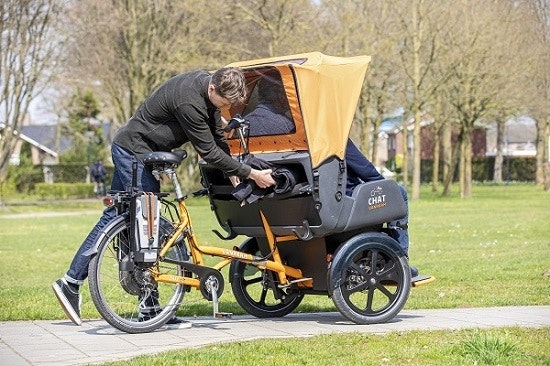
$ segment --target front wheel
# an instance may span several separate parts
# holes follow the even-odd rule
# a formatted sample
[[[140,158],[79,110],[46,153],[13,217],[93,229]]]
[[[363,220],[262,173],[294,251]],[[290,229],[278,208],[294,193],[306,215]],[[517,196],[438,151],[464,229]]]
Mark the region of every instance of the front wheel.
[[[243,309],[248,313],[259,318],[263,318],[282,317],[290,313],[299,305],[303,298],[303,294],[286,289],[282,289],[278,287],[277,274],[272,271],[259,269],[255,266],[233,260],[229,270],[232,290],[236,300]],[[240,248],[241,251],[252,255],[261,256],[258,244],[255,238],[251,238],[243,243]]]
[[[89,282],[92,299],[98,311],[109,324],[122,331],[129,333],[141,333],[150,332],[159,328],[173,317],[179,306],[186,290],[186,286],[175,284],[159,283],[155,281],[149,269],[129,265],[126,270],[124,262],[130,260],[128,254],[130,250],[129,233],[129,222],[119,215],[106,229],[106,233],[100,236],[97,254],[91,259],[89,267]],[[182,240],[169,250],[166,257],[175,260],[184,261],[188,256]],[[180,276],[184,274],[184,269],[177,265],[160,261],[156,266],[160,273],[171,274]],[[172,233],[172,225],[166,220],[161,217],[159,237]]]
[[[330,285],[332,289],[332,298],[339,311],[348,319],[358,324],[369,324],[386,322],[394,317],[402,310],[409,296],[411,276],[407,258],[396,246],[394,240],[382,234],[366,234],[350,239],[337,253],[331,265],[330,278]]]

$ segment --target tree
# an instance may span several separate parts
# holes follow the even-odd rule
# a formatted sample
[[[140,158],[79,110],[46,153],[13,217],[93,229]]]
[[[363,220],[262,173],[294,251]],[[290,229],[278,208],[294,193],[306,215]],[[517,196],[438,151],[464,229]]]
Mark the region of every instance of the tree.
[[[105,102],[105,113],[110,113],[116,127],[125,122],[134,112],[138,106],[154,89],[169,77],[186,70],[196,64],[203,64],[195,58],[200,52],[201,43],[196,41],[197,35],[192,28],[195,24],[198,17],[194,14],[195,9],[187,10],[195,3],[179,2],[165,0],[101,1],[84,0],[70,2],[67,14],[67,32],[71,37],[71,46],[68,52],[69,67],[67,72],[72,79],[84,84],[84,88],[89,88]]]
[[[245,2],[241,1],[229,4],[233,10],[228,13],[234,16],[233,21],[244,22],[243,26],[251,30],[250,36],[255,42],[244,42],[249,54],[262,57],[271,57],[284,54],[297,53],[303,51],[306,39],[312,42],[311,35],[307,36],[307,30],[315,19],[315,9],[309,0],[277,0],[273,1],[259,0],[249,0]],[[258,48],[260,44],[266,46]]]
[[[525,0],[521,2],[523,13],[527,23],[525,44],[530,46],[528,52],[530,63],[530,71],[524,80],[525,90],[523,94],[525,98],[524,103],[530,114],[535,120],[537,125],[536,183],[545,187],[545,189],[550,190],[550,108],[549,104],[550,96],[550,70],[548,66],[550,62],[550,4],[544,0]]]
[[[89,89],[101,101],[102,117],[112,121],[112,128],[117,128],[127,121],[141,103],[154,89],[171,76],[194,69],[209,67],[216,68],[220,66],[218,57],[222,49],[216,41],[210,41],[219,35],[218,24],[206,15],[204,3],[197,1],[144,0],[126,1],[120,0],[106,1],[84,0],[75,0],[68,3],[66,15],[66,32],[72,39],[67,55],[67,79],[74,81],[71,86],[75,89]],[[196,181],[198,173],[196,166],[197,154],[189,149],[188,157],[181,166],[182,178],[186,183],[190,180]]]
[[[52,68],[56,66],[59,47],[62,43],[58,35],[53,33],[59,8],[59,2],[54,0],[0,0],[0,7],[0,152],[0,183],[5,179],[5,170],[22,126],[23,122],[27,116],[30,104],[45,86],[53,72]]]
[[[449,53],[447,64],[452,73],[448,83],[449,103],[453,107],[459,128],[456,153],[459,159],[453,157],[453,161],[459,161],[459,177],[460,193],[462,197],[471,197],[472,171],[472,142],[471,137],[475,124],[510,110],[510,105],[515,103],[511,88],[517,88],[519,84],[515,75],[521,74],[522,67],[521,60],[517,57],[518,43],[516,20],[513,5],[504,1],[497,1],[483,4],[470,0],[463,0],[453,11],[452,16],[459,21],[447,38],[448,46],[453,48],[453,53]],[[507,22],[500,21],[507,18]]]
[[[413,170],[411,199],[419,199],[420,193],[421,154],[422,148],[421,141],[421,127],[422,117],[428,105],[434,104],[434,97],[443,80],[432,77],[433,71],[439,50],[445,45],[440,37],[443,28],[441,24],[446,25],[441,20],[446,18],[446,4],[440,4],[424,0],[411,0],[400,4],[396,8],[401,27],[402,41],[398,52],[402,62],[402,69],[407,78],[408,84],[406,99],[406,104],[414,121],[413,140]],[[408,176],[408,167],[403,173]],[[404,125],[404,132],[408,127]],[[405,138],[408,133],[404,133]]]
[[[102,127],[100,122],[97,118],[101,111],[97,100],[91,91],[87,90],[83,92],[80,89],[70,99],[67,108],[67,122],[59,124],[63,135],[71,138],[72,142],[71,149],[62,155],[60,159],[64,162],[82,163],[86,161],[86,166],[89,168],[94,160],[105,158],[105,144]]]

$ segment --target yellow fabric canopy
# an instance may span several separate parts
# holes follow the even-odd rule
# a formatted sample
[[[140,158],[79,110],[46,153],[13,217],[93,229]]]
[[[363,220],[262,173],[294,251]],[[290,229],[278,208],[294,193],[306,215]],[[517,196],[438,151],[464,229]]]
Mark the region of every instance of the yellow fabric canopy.
[[[331,156],[336,156],[343,160],[349,133],[356,109],[366,71],[370,61],[370,56],[340,57],[329,56],[318,52],[312,52],[285,56],[232,63],[227,66],[239,67],[246,71],[272,66],[277,68],[281,73],[289,101],[297,99],[294,114],[295,122],[303,123],[305,136],[312,160],[312,166],[316,167]],[[267,142],[256,146],[268,146]],[[250,151],[254,151],[253,144]],[[289,69],[293,72],[284,72]],[[289,86],[296,89],[291,90]]]

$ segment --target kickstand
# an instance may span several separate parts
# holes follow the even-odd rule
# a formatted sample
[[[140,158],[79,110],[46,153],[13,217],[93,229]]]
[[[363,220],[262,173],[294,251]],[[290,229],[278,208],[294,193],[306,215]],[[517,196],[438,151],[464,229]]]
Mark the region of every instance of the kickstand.
[[[219,312],[218,309],[218,299],[217,290],[218,290],[216,282],[208,280],[206,283],[207,288],[210,292],[212,296],[213,310],[213,317],[216,318],[231,318],[233,314],[231,313]]]

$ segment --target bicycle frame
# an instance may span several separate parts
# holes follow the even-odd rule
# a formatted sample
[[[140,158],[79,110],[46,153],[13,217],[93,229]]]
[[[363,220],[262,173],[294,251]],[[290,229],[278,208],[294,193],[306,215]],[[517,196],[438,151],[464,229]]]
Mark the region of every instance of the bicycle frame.
[[[179,221],[173,234],[169,237],[159,255],[162,259],[175,243],[180,234],[184,236],[189,246],[194,264],[204,266],[205,264],[203,256],[208,255],[216,257],[225,258],[210,268],[220,271],[234,260],[236,260],[256,266],[260,269],[265,269],[273,271],[277,273],[279,281],[282,287],[290,286],[291,284],[300,282],[305,286],[311,286],[311,279],[304,279],[301,270],[293,267],[282,264],[278,249],[276,244],[279,242],[297,239],[293,236],[277,237],[273,234],[265,217],[260,211],[260,213],[266,234],[272,260],[225,248],[210,246],[204,246],[200,245],[193,230],[190,215],[185,202],[185,197],[178,197],[178,207]],[[181,284],[199,289],[200,283],[199,279],[182,276],[165,275],[153,270],[153,274],[156,281],[168,283]],[[289,277],[295,279],[289,281]]]

